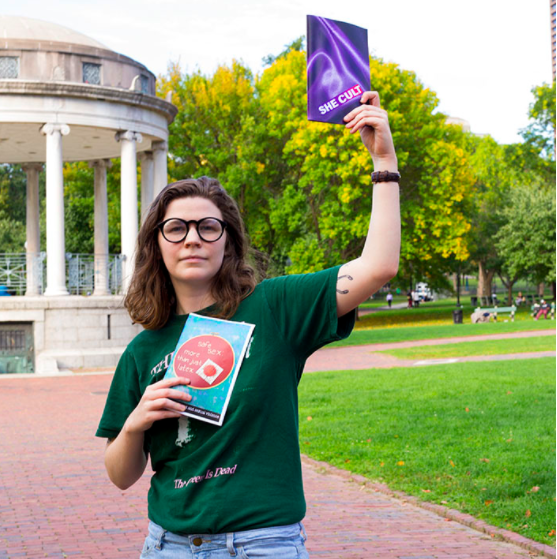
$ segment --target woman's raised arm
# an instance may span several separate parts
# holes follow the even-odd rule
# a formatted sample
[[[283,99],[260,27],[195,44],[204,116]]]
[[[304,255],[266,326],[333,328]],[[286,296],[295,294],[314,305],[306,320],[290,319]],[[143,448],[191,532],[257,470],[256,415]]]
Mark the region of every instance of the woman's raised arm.
[[[356,307],[367,299],[397,274],[399,262],[401,233],[400,219],[399,187],[397,182],[376,182],[373,187],[373,203],[368,233],[362,253],[360,257],[343,265],[339,270],[337,286],[337,315],[342,316]],[[374,171],[398,172],[398,164],[388,120],[388,113],[381,108],[378,92],[365,92],[361,99],[362,105],[351,112],[345,117],[346,126],[352,134],[359,130],[363,143],[370,153],[374,166]]]

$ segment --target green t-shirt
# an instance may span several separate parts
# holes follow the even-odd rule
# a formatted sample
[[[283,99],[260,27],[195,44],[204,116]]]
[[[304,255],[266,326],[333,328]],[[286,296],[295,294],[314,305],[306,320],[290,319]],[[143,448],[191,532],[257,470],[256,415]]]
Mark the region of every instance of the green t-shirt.
[[[338,267],[312,274],[286,276],[263,281],[240,305],[232,320],[255,324],[253,336],[237,378],[222,427],[190,418],[160,420],[145,433],[145,450],[150,453],[153,472],[149,494],[149,518],[167,530],[176,533],[221,533],[292,524],[301,521],[305,514],[298,432],[298,408],[297,389],[307,357],[325,344],[349,336],[354,324],[354,311],[337,320],[336,311],[336,287],[338,271]],[[143,331],[130,343],[120,360],[114,376],[102,418],[96,436],[115,438],[138,403],[146,387],[163,378],[188,315],[174,315],[162,329]]]

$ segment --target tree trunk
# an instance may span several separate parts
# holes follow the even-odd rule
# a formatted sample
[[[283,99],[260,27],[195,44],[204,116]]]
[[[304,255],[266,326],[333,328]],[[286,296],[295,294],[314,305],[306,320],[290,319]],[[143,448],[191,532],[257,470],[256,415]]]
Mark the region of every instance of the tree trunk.
[[[494,270],[487,270],[484,263],[480,261],[479,263],[478,276],[478,280],[477,297],[487,297],[491,296],[492,292],[492,282],[495,272]]]
[[[546,283],[542,282],[538,284],[537,289],[537,294],[542,298],[544,297],[545,285],[545,284]]]

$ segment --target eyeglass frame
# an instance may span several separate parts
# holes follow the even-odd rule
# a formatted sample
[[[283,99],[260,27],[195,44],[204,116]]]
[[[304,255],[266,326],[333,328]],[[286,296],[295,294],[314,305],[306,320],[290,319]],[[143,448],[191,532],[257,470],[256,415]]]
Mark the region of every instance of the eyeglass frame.
[[[227,222],[215,217],[206,217],[199,220],[186,220],[179,218],[170,218],[160,223],[156,227],[156,229],[159,229],[164,239],[168,242],[176,244],[183,242],[187,237],[190,231],[190,224],[195,223],[196,227],[196,231],[200,239],[204,242],[211,243],[216,242],[221,239],[228,224]],[[222,227],[222,231],[218,238],[213,240],[208,240],[204,239],[199,230],[199,224],[207,219],[211,219],[216,221],[220,223]],[[168,239],[165,235],[163,230],[166,223],[174,220],[180,221],[185,224],[186,228],[186,232],[183,238],[177,241],[172,241]]]

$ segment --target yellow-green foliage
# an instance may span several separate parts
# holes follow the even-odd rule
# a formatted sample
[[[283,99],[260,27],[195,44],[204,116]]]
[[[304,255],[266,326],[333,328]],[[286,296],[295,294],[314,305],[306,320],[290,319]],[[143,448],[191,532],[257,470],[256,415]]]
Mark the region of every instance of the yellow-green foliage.
[[[217,176],[238,201],[254,245],[271,256],[280,271],[294,273],[314,271],[358,257],[365,241],[372,203],[371,159],[357,134],[352,135],[341,126],[307,121],[306,68],[305,53],[293,50],[278,58],[259,76],[254,77],[241,63],[234,61],[230,67],[222,66],[211,76],[183,74],[175,64],[161,80],[160,95],[173,91],[173,101],[181,111],[171,127],[170,150],[173,156],[169,171],[173,179],[204,174]],[[370,62],[373,88],[379,91],[383,106],[389,113],[402,179],[402,270],[420,270],[423,275],[440,275],[449,258],[463,260],[469,255],[465,238],[470,226],[461,209],[472,182],[464,134],[459,127],[446,125],[444,115],[434,112],[438,104],[437,96],[422,85],[413,73],[372,58]]]

